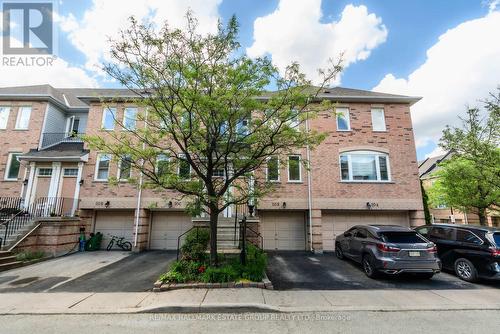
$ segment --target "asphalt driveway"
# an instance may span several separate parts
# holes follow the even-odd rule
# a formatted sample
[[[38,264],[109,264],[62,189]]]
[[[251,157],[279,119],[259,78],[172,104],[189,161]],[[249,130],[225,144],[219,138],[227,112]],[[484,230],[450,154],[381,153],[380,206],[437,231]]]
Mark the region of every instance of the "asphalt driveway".
[[[467,283],[448,273],[439,273],[430,280],[424,280],[408,276],[390,276],[375,280],[366,277],[359,265],[348,260],[338,260],[333,253],[328,253],[315,255],[307,252],[268,252],[268,259],[267,274],[275,289],[280,290],[342,290],[365,289],[476,289],[488,287],[500,287],[500,282]]]
[[[37,264],[0,273],[0,292],[141,292],[151,290],[154,282],[160,274],[166,271],[175,258],[175,252],[167,251],[154,251],[138,253],[115,251],[99,251],[93,252],[78,253],[42,262]]]

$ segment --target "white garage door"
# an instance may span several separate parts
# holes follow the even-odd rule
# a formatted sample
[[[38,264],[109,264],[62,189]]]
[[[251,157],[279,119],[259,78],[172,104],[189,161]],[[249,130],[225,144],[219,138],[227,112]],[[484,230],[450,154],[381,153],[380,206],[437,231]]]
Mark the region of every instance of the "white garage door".
[[[367,225],[372,224],[409,226],[409,220],[407,212],[378,212],[373,211],[369,212],[350,212],[328,213],[322,213],[322,228],[323,250],[328,251],[334,251],[334,243],[336,236],[341,234],[350,228],[356,225]]]
[[[180,235],[188,230],[192,227],[192,221],[190,216],[185,213],[179,212],[154,212],[153,214],[151,231],[150,242],[150,249],[167,249],[172,250],[177,249],[177,242],[179,235]]]
[[[305,250],[305,227],[304,212],[261,212],[261,219],[262,233],[264,244],[264,249],[271,250]]]
[[[133,243],[134,223],[134,213],[131,211],[126,212],[116,211],[97,211],[96,214],[95,228],[95,232],[101,232],[103,235],[103,239],[101,244],[101,248],[104,249],[106,248],[108,244],[110,239],[110,235],[121,237],[125,237],[125,239]]]

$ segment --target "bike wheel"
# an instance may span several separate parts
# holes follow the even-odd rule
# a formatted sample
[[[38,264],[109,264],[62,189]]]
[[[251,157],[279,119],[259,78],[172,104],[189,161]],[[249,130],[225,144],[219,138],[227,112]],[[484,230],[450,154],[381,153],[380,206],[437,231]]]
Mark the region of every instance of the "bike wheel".
[[[126,241],[127,242],[123,242],[121,245],[121,248],[126,251],[130,251],[132,248],[132,244],[130,242]]]
[[[107,251],[110,251],[112,248],[114,244],[114,242],[115,241],[111,240],[108,245],[107,247]]]

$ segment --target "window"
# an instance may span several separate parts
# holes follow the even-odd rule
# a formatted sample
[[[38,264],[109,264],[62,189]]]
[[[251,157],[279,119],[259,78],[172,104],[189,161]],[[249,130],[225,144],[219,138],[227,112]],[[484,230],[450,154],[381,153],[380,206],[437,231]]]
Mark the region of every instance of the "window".
[[[354,236],[357,238],[359,238],[366,239],[367,237],[367,233],[366,231],[362,229],[358,229],[355,234]]]
[[[219,168],[214,169],[213,176],[214,177],[222,177],[222,179],[225,175],[225,171],[224,168],[221,167]]]
[[[349,109],[347,108],[336,108],[335,111],[336,112],[337,128],[338,131],[349,131],[351,130],[350,126],[350,122]]]
[[[236,125],[236,132],[238,136],[243,137],[249,134],[249,123],[248,119],[243,119],[239,121],[238,121]]]
[[[435,239],[450,240],[455,240],[456,231],[454,228],[442,227],[433,227],[430,233],[430,237]]]
[[[473,233],[469,231],[460,229],[457,229],[456,235],[456,239],[457,241],[471,244],[481,245],[483,242],[480,238]]]
[[[497,248],[500,247],[500,233],[493,233],[493,240],[494,240],[497,247]]]
[[[278,182],[280,181],[279,160],[277,157],[269,157],[267,161],[267,167],[266,171],[267,181],[270,182]]]
[[[169,168],[169,163],[170,159],[168,155],[162,154],[158,156],[157,159],[156,171],[159,177],[165,176],[168,172]]]
[[[299,126],[300,124],[299,112],[297,110],[293,109],[292,112],[292,117],[289,121],[288,123],[290,127],[295,128]]]
[[[5,174],[5,180],[17,180],[18,178],[19,173],[20,169],[20,163],[18,160],[18,156],[22,155],[20,154],[22,153],[10,153],[8,157],[7,166],[7,168]]]
[[[103,111],[102,125],[102,129],[107,130],[114,130],[115,121],[116,113],[116,108],[105,108]]]
[[[384,109],[380,108],[375,108],[371,110],[372,125],[373,131],[386,131],[385,117],[384,113]]]
[[[288,181],[291,182],[301,182],[301,157],[297,155],[293,155],[288,157]]]
[[[107,181],[109,176],[109,170],[111,158],[112,157],[108,154],[99,154],[97,158],[95,180],[100,181]]]
[[[30,107],[20,107],[18,112],[15,129],[20,129],[24,130],[28,129],[31,112],[32,108]]]
[[[427,227],[421,227],[423,228],[419,228],[418,227],[417,232],[424,236],[427,236],[429,232],[429,228]]]
[[[0,129],[6,129],[7,127],[8,118],[10,113],[10,107],[2,106],[0,106]]]
[[[390,174],[388,157],[386,154],[382,153],[367,151],[354,151],[342,154],[341,153],[340,160],[341,181],[348,181],[373,182],[379,182],[390,181]]]
[[[124,117],[123,124],[125,129],[129,130],[133,130],[136,128],[137,114],[138,111],[137,108],[125,108],[124,111]]]
[[[420,237],[417,233],[411,232],[385,232],[380,234],[384,242],[393,243],[411,244],[412,243],[426,243],[426,241]]]
[[[191,175],[191,167],[189,163],[186,159],[180,158],[178,164],[178,172],[179,178],[186,180],[190,179]]]
[[[39,168],[38,171],[38,176],[52,176],[52,168]]]
[[[118,179],[121,180],[126,180],[130,178],[131,174],[132,160],[130,156],[125,156],[121,158],[120,162],[119,175]]]
[[[65,168],[63,174],[64,177],[76,177],[78,174],[78,168]]]

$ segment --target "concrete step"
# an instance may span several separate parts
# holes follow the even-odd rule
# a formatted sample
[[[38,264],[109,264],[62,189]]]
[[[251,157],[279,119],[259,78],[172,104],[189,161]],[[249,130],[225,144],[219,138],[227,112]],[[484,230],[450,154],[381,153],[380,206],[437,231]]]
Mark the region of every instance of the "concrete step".
[[[0,272],[20,267],[24,264],[23,263],[22,261],[16,261],[12,262],[0,264]]]
[[[9,257],[15,255],[10,251],[0,251],[0,258],[2,258]]]
[[[10,263],[12,262],[16,262],[16,257],[17,256],[14,255],[10,256],[0,257],[0,264]]]

